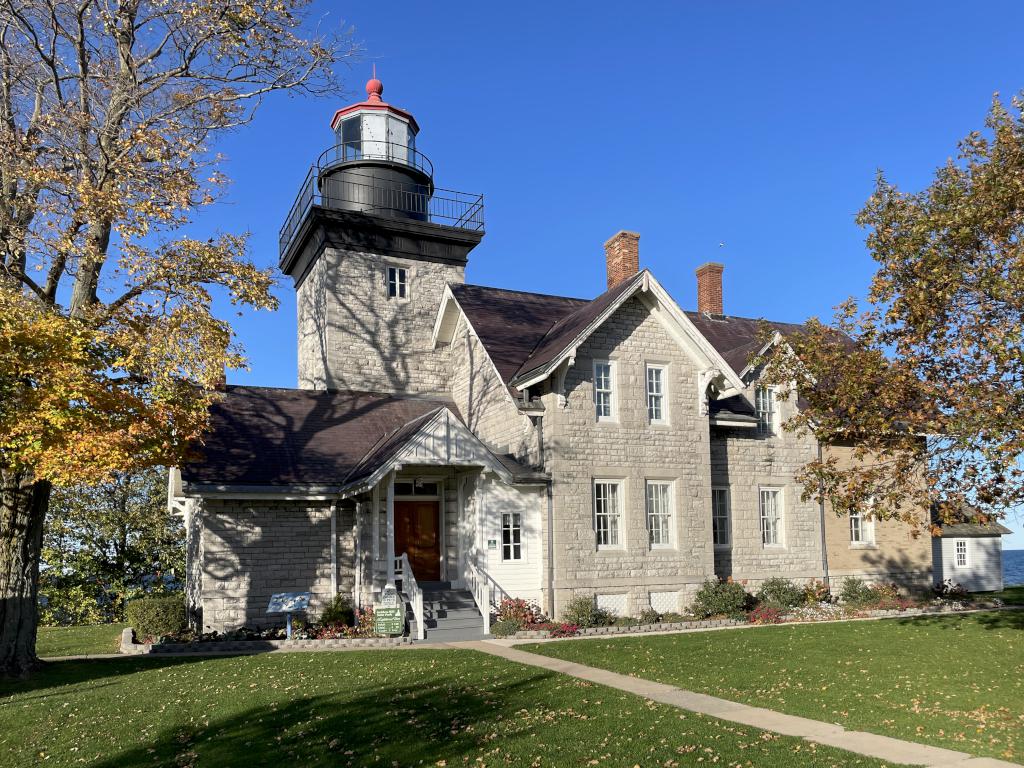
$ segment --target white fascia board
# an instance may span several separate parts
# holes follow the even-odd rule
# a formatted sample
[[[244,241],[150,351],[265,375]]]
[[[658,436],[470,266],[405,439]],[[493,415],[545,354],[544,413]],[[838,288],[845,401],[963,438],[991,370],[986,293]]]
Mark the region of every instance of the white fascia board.
[[[530,377],[521,381],[512,380],[519,389],[523,389],[546,379],[564,361],[575,354],[577,348],[630,298],[640,293],[653,296],[655,302],[645,302],[650,309],[665,309],[666,319],[658,310],[654,313],[681,347],[700,365],[719,369],[731,388],[722,393],[724,397],[744,392],[743,383],[735,372],[693,324],[652,274],[646,268],[631,279],[636,283],[623,294],[577,336],[564,352]]]
[[[514,480],[512,476],[485,444],[446,407],[441,407],[434,416],[405,441],[406,446],[439,426],[442,420],[447,420],[447,428],[458,430],[464,438],[474,442],[484,457],[483,464],[489,470],[499,475],[503,481],[510,484]],[[356,486],[345,488],[339,493],[339,498],[346,498],[372,488],[391,472],[400,469],[405,463],[431,465],[431,462],[403,457],[401,448],[394,456],[379,467]],[[477,466],[476,462],[471,463],[451,461],[436,466]]]
[[[623,294],[593,321],[580,332],[566,348],[563,352],[543,367],[535,370],[529,378],[519,381],[514,377],[512,381],[513,385],[522,390],[546,380],[563,362],[571,358],[575,358],[578,347],[617,310],[621,307],[624,302],[636,294],[646,284],[647,269],[628,279],[635,282],[634,286]]]
[[[660,305],[671,318],[681,333],[683,338],[695,346],[704,360],[697,359],[698,362],[720,370],[735,392],[723,391],[723,397],[742,393],[745,388],[741,379],[715,348],[701,333],[655,277],[650,275],[650,292],[657,298]]]
[[[757,422],[752,422],[745,420],[735,420],[727,418],[712,417],[710,421],[713,426],[725,426],[729,427],[753,429],[758,426]]]
[[[759,357],[769,350],[771,348],[783,342],[783,338],[780,332],[776,331],[770,340],[760,348],[754,357]],[[748,363],[739,374],[740,378],[743,379],[752,369],[752,365]]]
[[[456,301],[449,285],[446,285],[444,291],[434,323],[431,338],[431,348],[436,348],[439,343],[451,343],[457,323],[457,319],[451,319],[454,313],[461,312],[461,308]]]

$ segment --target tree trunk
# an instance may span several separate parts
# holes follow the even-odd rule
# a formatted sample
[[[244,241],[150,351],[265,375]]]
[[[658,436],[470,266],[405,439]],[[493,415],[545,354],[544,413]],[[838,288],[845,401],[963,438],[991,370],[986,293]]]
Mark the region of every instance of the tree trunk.
[[[37,626],[37,590],[44,523],[50,495],[50,483],[34,480],[31,474],[0,469],[0,677],[25,677],[40,664],[35,649]]]

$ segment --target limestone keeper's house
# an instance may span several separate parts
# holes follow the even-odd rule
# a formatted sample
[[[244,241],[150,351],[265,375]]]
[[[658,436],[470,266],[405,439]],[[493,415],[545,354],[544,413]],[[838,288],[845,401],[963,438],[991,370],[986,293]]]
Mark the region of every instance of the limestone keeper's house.
[[[793,474],[821,448],[779,429],[795,403],[760,385],[749,361],[759,350],[757,321],[723,314],[721,264],[698,267],[698,311],[683,311],[649,271],[639,269],[638,234],[620,231],[605,244],[608,291],[590,300],[467,285],[465,273],[470,254],[483,238],[483,198],[435,188],[431,163],[418,151],[414,116],[383,101],[380,81],[370,80],[367,100],[337,111],[331,123],[337,141],[313,166],[280,233],[280,266],[296,285],[298,312],[298,389],[229,386],[212,413],[212,430],[197,460],[172,472],[172,502],[188,518],[188,607],[197,626],[218,630],[265,623],[268,598],[277,591],[312,591],[314,610],[340,592],[368,605],[388,582],[397,582],[412,602],[425,591],[427,636],[483,631],[488,609],[504,596],[524,596],[555,617],[571,597],[585,594],[620,615],[684,610],[702,581],[719,576],[748,581],[751,589],[768,576],[836,580],[848,575],[929,585],[932,546],[898,524],[837,516],[801,495]],[[781,335],[796,327],[777,323]]]

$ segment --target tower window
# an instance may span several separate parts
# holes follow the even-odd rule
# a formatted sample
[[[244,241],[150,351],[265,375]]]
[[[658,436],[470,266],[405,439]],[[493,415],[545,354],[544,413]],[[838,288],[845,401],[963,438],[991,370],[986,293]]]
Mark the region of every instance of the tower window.
[[[387,294],[389,298],[396,298],[403,299],[408,297],[408,273],[407,269],[399,267],[387,267]]]

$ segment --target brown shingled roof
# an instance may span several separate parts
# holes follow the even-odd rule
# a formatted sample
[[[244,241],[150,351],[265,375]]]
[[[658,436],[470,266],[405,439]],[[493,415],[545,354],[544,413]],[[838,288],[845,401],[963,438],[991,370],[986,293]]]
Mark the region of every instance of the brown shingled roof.
[[[553,325],[582,306],[589,304],[588,300],[461,284],[449,286],[453,294],[486,349],[503,380],[508,383]]]
[[[457,413],[454,402],[444,399],[419,399],[353,391],[321,391],[256,387],[228,386],[224,397],[211,407],[211,428],[197,457],[182,466],[182,479],[188,483],[243,486],[308,485],[341,486],[345,479],[369,452],[394,432],[444,406]]]
[[[699,331],[714,347],[737,374],[742,372],[752,357],[758,353],[763,345],[759,336],[761,320],[724,315],[711,315],[687,310],[686,315]],[[771,321],[766,321],[768,325],[784,335],[800,332],[802,326],[797,324]]]

